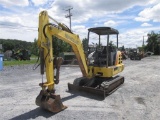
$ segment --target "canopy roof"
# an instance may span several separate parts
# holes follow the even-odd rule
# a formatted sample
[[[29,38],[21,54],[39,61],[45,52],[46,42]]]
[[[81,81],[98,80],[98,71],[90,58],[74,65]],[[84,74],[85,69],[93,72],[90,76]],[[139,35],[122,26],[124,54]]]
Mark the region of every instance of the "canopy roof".
[[[114,34],[119,34],[118,30],[115,29],[110,27],[97,27],[95,28],[89,28],[88,31],[95,33],[99,35],[103,35]]]

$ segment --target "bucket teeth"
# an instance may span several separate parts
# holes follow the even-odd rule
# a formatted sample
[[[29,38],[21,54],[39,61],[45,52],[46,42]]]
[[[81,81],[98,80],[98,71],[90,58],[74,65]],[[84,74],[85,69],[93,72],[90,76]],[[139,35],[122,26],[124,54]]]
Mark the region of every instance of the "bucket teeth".
[[[37,105],[45,109],[50,111],[51,112],[56,113],[61,111],[67,108],[66,105],[65,107],[61,101],[60,95],[56,95],[51,93],[52,94],[48,94],[46,95],[44,91],[41,91],[39,95],[37,96],[36,101],[36,105]]]

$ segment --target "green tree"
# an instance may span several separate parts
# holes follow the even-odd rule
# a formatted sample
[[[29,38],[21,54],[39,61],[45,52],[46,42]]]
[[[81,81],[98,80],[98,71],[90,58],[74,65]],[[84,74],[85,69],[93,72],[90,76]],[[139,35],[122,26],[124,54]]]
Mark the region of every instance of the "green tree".
[[[11,41],[10,43],[7,39],[7,41],[3,41],[2,46],[3,44],[3,49],[4,51],[9,50],[10,50],[14,49],[14,45]]]
[[[88,39],[86,38],[85,37],[82,41],[83,48],[86,53],[87,53],[88,49]]]
[[[38,49],[37,42],[36,38],[35,38],[31,48],[31,53],[37,56],[38,54]]]
[[[53,53],[55,56],[59,56],[60,53],[65,52],[71,52],[72,50],[71,46],[67,43],[54,36],[53,37]]]
[[[110,41],[109,43],[109,47],[110,46],[114,48],[117,48],[115,44],[113,44],[113,41]],[[124,46],[122,46],[123,48],[124,50]]]
[[[24,49],[31,50],[32,44],[32,42],[28,42],[14,39],[0,39],[0,44],[2,44],[3,48],[3,52],[4,52],[8,50],[13,50],[13,48],[16,52],[18,49]]]
[[[147,44],[145,48],[147,51],[151,51],[152,52],[155,54],[159,54],[159,49],[158,42],[158,38],[159,34],[158,34],[153,31],[150,33],[148,33],[147,37],[148,35]]]

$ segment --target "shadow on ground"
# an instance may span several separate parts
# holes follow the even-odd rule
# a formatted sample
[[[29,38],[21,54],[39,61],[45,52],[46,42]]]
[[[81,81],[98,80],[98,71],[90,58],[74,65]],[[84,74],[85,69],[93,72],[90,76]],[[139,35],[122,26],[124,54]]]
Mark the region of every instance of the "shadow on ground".
[[[48,118],[55,115],[56,114],[58,113],[53,113],[44,109],[40,108],[42,107],[38,107],[35,109],[30,111],[15,117],[9,120],[24,120],[31,119],[35,119],[40,116],[43,116],[44,118]],[[61,99],[62,102],[72,99],[78,96],[79,95],[71,95],[66,97],[65,97]]]
[[[52,113],[43,109],[39,107],[38,107],[35,109],[30,111],[15,117],[9,120],[24,120],[31,119],[35,119],[40,116],[42,116],[46,118],[48,118],[56,114],[54,113]]]
[[[43,116],[44,118],[48,118],[55,115],[56,114],[58,113],[53,113],[43,109],[39,107],[38,107],[35,109],[30,111],[15,117],[9,120],[22,120],[31,119],[35,119],[40,116]],[[81,92],[79,93],[75,92],[71,92],[73,93],[69,96],[65,97],[61,99],[62,102],[72,99],[78,96],[82,96],[87,97],[91,99],[101,100],[103,100],[99,98],[99,97],[88,94]]]
[[[88,93],[81,91],[65,91],[67,92],[71,94],[71,95],[64,98],[62,98],[62,102],[66,101],[79,96],[85,97],[90,99],[94,99],[99,101],[103,101],[104,100],[104,96],[96,95],[97,94]]]

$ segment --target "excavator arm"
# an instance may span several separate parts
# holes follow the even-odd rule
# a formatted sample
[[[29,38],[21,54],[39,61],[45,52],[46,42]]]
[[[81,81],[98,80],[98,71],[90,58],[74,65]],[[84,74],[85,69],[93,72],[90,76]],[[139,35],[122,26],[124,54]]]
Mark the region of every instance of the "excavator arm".
[[[40,69],[42,77],[42,83],[40,83],[40,85],[42,88],[42,89],[36,100],[36,103],[37,105],[49,110],[49,111],[56,112],[60,111],[66,108],[66,106],[63,106],[62,102],[60,100],[60,96],[55,95],[55,82],[54,78],[59,78],[59,76],[55,77],[54,73],[54,69],[55,65],[53,64],[54,58],[53,54],[54,52],[52,46],[53,43],[52,40],[53,35],[61,40],[66,42],[71,45],[74,52],[78,61],[81,71],[84,77],[88,77],[88,72],[87,61],[84,52],[81,40],[80,40],[78,35],[74,34],[64,25],[60,23],[59,23],[48,15],[47,11],[42,11],[39,15],[39,19],[38,38],[38,45],[40,53]],[[45,72],[47,81],[45,82],[44,83],[43,76]],[[53,20],[56,24],[53,24],[49,22],[49,18]],[[50,106],[55,106],[52,108],[50,109],[49,105]],[[54,108],[58,105],[60,106],[58,107]],[[57,65],[60,66],[60,65],[61,64]],[[45,101],[44,99],[45,97]]]
[[[54,85],[53,76],[54,78],[53,65],[53,52],[54,52],[52,48],[52,36],[54,36],[60,39],[61,40],[66,42],[71,45],[74,52],[78,61],[81,71],[84,77],[87,77],[88,75],[88,70],[86,56],[85,56],[81,40],[80,40],[78,35],[72,33],[67,27],[60,23],[56,22],[57,24],[57,25],[49,23],[49,18],[50,18],[55,21],[55,20],[48,15],[47,11],[42,11],[39,16],[39,27],[38,32],[39,30],[38,39],[38,45],[40,49],[40,51],[44,52],[44,56],[42,56],[42,59],[44,59],[46,71],[47,83],[43,85],[48,86],[49,86],[49,89],[52,89]],[[41,74],[44,73],[43,70],[44,67],[41,67]],[[44,66],[43,63],[42,66]]]

